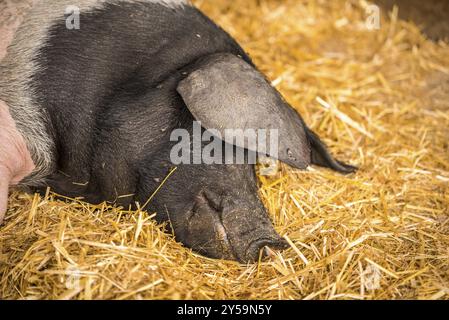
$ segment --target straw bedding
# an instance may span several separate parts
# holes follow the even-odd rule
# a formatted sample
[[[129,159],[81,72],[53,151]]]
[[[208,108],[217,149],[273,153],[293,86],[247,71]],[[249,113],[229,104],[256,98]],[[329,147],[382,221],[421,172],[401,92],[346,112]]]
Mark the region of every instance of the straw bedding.
[[[217,0],[194,2],[236,38],[310,126],[321,135],[336,156],[360,167],[356,175],[344,176],[315,166],[302,172],[282,165],[273,177],[260,177],[260,194],[278,231],[289,241],[291,248],[282,252],[273,252],[270,257],[256,264],[246,265],[204,258],[183,247],[151,219],[154,213],[124,211],[105,205],[94,206],[78,201],[60,201],[51,192],[45,197],[17,192],[11,194],[6,222],[0,229],[0,297],[6,299],[347,299],[447,299],[449,295],[449,143],[449,43],[428,41],[415,24],[399,20],[397,9],[388,14],[383,11],[379,30],[366,30],[366,1],[287,0],[283,1],[236,1]]]

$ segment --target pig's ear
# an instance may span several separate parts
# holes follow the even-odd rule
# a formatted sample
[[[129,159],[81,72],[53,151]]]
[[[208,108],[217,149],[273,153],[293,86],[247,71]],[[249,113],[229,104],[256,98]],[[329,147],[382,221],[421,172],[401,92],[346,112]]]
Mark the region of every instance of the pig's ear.
[[[189,110],[205,129],[217,129],[223,140],[227,142],[249,150],[267,155],[297,168],[303,169],[314,162],[320,165],[330,167],[339,171],[346,171],[346,166],[333,159],[326,150],[325,146],[310,134],[299,114],[289,106],[276,89],[272,87],[263,75],[247,62],[240,58],[231,54],[215,54],[202,59],[189,68],[184,79],[179,82],[177,90],[182,97]],[[261,133],[266,139],[266,143],[248,143],[244,135],[248,133],[256,133],[262,140]],[[226,135],[225,129],[234,129],[233,135]],[[272,139],[278,143],[271,144]]]
[[[311,163],[311,154],[310,147],[303,124],[297,113],[285,102],[277,91],[272,87],[261,73],[242,59],[231,54],[214,54],[203,59],[194,65],[186,78],[181,81],[176,89],[182,97],[189,110],[205,129],[215,129],[219,131],[222,139],[229,143],[276,158],[294,167],[304,169]],[[252,131],[261,134],[266,129],[267,144],[250,145],[245,139],[226,140],[225,129],[234,129],[236,135],[240,129],[247,133]],[[278,150],[270,150],[270,139],[275,139],[278,134]],[[243,146],[241,140],[245,141]]]
[[[311,156],[312,165],[313,164],[320,166],[329,168],[344,174],[348,174],[356,171],[357,167],[347,164],[335,159],[329,152],[326,146],[313,131],[306,127],[306,132],[312,149]]]

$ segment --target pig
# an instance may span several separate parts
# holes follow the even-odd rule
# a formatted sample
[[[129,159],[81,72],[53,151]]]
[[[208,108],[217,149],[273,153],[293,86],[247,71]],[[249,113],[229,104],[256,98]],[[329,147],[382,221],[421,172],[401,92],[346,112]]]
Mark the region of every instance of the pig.
[[[0,166],[2,200],[6,199],[9,185],[20,185],[41,192],[49,186],[55,193],[69,197],[79,197],[90,203],[108,202],[132,209],[147,204],[145,209],[156,212],[157,222],[169,222],[177,240],[200,254],[214,258],[236,260],[243,263],[256,261],[265,247],[281,249],[286,247],[286,242],[275,230],[259,197],[254,163],[239,163],[223,158],[228,146],[243,151],[248,159],[250,154],[273,157],[295,168],[304,169],[313,164],[346,174],[356,171],[355,167],[336,160],[317,136],[256,67],[249,56],[233,38],[186,0],[49,0],[37,2],[18,29],[4,59],[0,64],[1,138],[2,144]],[[175,130],[182,129],[194,136],[194,121],[200,121],[202,134],[208,130],[221,138],[223,163],[173,163],[172,152],[177,143],[171,136]],[[228,139],[224,133],[226,129],[277,129],[279,146],[274,150],[247,143],[245,139]]]

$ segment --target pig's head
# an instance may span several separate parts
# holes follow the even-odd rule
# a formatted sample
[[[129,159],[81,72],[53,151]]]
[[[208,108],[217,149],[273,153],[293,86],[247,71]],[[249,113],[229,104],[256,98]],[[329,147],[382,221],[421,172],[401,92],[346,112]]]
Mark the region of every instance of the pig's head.
[[[313,132],[306,127],[302,119],[284,100],[280,95],[255,68],[240,58],[230,54],[215,54],[202,59],[187,68],[177,86],[177,90],[191,114],[184,118],[185,122],[182,126],[192,132],[192,116],[201,123],[204,128],[211,130],[222,139],[223,164],[185,164],[177,165],[177,170],[164,184],[161,190],[151,202],[151,208],[157,211],[160,221],[169,220],[177,239],[198,252],[211,257],[218,258],[233,259],[245,262],[257,260],[262,248],[269,247],[277,249],[284,248],[287,244],[276,232],[271,223],[267,212],[258,196],[257,182],[254,165],[246,163],[236,164],[235,155],[233,164],[224,164],[226,146],[233,144],[236,150],[244,150],[245,154],[262,154],[276,158],[294,167],[303,169],[312,164],[328,167],[343,173],[353,172],[355,168],[338,161],[330,155],[325,146]],[[148,195],[160,183],[171,167],[175,166],[168,157],[169,151],[166,146],[156,157],[152,157],[142,175],[139,194]],[[247,139],[234,136],[229,140],[225,129],[242,130],[277,129],[278,149],[249,143]]]
[[[177,240],[198,252],[210,257],[237,260],[243,262],[254,261],[258,259],[260,250],[266,246],[276,249],[285,248],[285,242],[275,231],[266,210],[258,196],[257,182],[254,165],[246,164],[180,164],[151,202],[151,209],[158,212],[157,218],[161,221],[169,221]],[[148,190],[154,190],[169,170],[170,162],[164,161],[167,165],[165,170],[160,170],[156,185],[153,179],[143,179],[149,183],[142,185],[144,194],[148,194]],[[155,169],[149,167],[147,172],[154,176]]]

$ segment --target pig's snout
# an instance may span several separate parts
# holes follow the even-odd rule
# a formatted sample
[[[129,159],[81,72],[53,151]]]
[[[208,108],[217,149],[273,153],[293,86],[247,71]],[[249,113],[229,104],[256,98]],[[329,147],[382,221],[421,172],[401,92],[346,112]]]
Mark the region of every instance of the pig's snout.
[[[186,224],[178,224],[175,228],[175,233],[178,239],[194,250],[209,257],[234,260],[244,263],[257,261],[260,255],[265,253],[264,247],[275,249],[285,249],[288,245],[275,231],[267,213],[257,196],[250,200],[246,199],[239,199],[235,200],[231,197],[222,197],[210,191],[203,191],[196,198],[195,204],[187,215]]]
[[[252,242],[246,251],[245,256],[245,261],[257,261],[262,253],[262,257],[267,256],[268,252],[267,247],[271,249],[276,249],[280,250],[288,248],[287,242],[276,234],[276,238],[262,238]]]
[[[281,238],[275,230],[270,220],[266,209],[257,197],[247,199],[229,198],[225,200],[223,205],[222,220],[224,226],[227,231],[227,235],[231,244],[237,260],[241,262],[254,262],[258,260],[261,254],[264,255],[266,250],[260,251],[266,247],[273,249],[283,249],[287,248],[287,244],[283,238]]]

